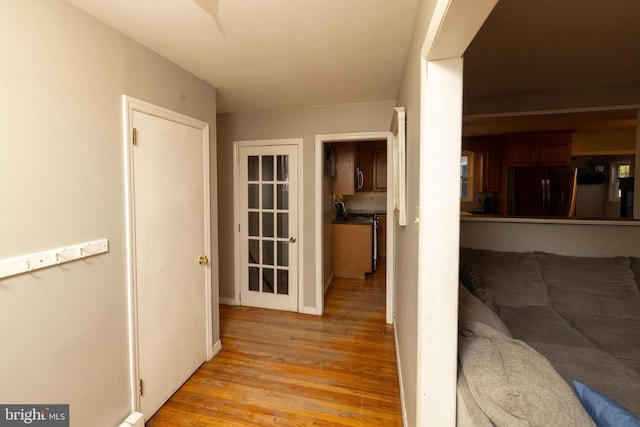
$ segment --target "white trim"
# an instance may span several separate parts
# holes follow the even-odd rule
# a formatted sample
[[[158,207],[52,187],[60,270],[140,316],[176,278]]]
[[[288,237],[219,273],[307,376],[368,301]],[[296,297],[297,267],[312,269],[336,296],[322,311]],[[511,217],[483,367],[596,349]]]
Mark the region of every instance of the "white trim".
[[[133,145],[132,141],[133,127],[133,112],[137,111],[197,129],[202,131],[204,177],[204,243],[206,256],[212,258],[211,242],[210,157],[209,124],[182,114],[149,103],[123,94],[122,98],[123,116],[123,132],[125,188],[127,267],[128,309],[129,314],[130,378],[131,406],[133,410],[140,410],[140,398],[137,388],[139,377],[139,358],[137,312],[137,303],[136,262],[135,221],[133,181]],[[206,359],[210,360],[213,356],[212,298],[210,264],[207,264],[205,278],[205,343]]]
[[[117,427],[144,427],[144,417],[142,413],[138,412],[133,412]]]
[[[459,216],[460,202],[459,192],[461,140],[462,88],[462,57],[444,60],[432,61],[422,60],[421,73],[420,180],[419,191],[418,282],[417,399],[416,416],[418,425],[428,424],[443,426],[455,426],[456,416],[457,327],[458,293]],[[438,159],[438,167],[433,167],[433,159]],[[438,201],[435,209],[431,204],[432,199]]]
[[[241,267],[240,262],[240,235],[238,228],[240,223],[239,200],[239,147],[256,147],[290,145],[296,146],[298,150],[298,227],[297,238],[299,251],[298,254],[298,297],[297,312],[304,312],[307,308],[303,306],[304,298],[304,224],[303,220],[304,216],[304,206],[302,194],[304,190],[303,174],[304,146],[302,138],[291,138],[287,139],[247,140],[233,142],[233,183],[234,235],[234,295],[235,301],[232,305],[241,305],[240,288]],[[229,297],[223,300],[230,301]]]
[[[322,315],[324,306],[323,258],[324,258],[323,218],[322,205],[323,207],[322,192],[323,162],[324,161],[323,148],[323,143],[340,142],[354,142],[387,139],[387,150],[392,147],[394,135],[388,131],[380,131],[378,132],[366,132],[331,134],[320,134],[315,137],[316,158],[315,171],[315,196],[316,216],[315,225],[316,281],[316,314]],[[389,324],[393,322],[394,298],[394,277],[395,254],[393,246],[389,247],[389,242],[394,240],[394,226],[387,226],[387,259],[386,282],[386,320]],[[393,185],[389,185],[394,173],[387,172],[387,218],[394,218],[393,200],[394,201]],[[392,156],[387,153],[387,171],[392,170]]]
[[[397,373],[399,385],[400,396],[401,412],[403,424],[404,427],[407,427],[407,415],[405,398],[403,380],[401,360],[399,350],[398,335],[397,324],[394,320],[393,324],[394,334],[394,340],[396,357]]]
[[[210,349],[211,359],[215,357],[222,349],[222,344],[221,340],[218,340],[217,342],[213,344],[213,345]]]
[[[323,296],[328,291],[329,287],[332,282],[334,278],[334,277],[333,273],[331,273],[325,282],[324,287]]]
[[[319,315],[317,312],[317,307],[303,306],[301,313],[311,315]]]
[[[422,48],[420,66],[420,134],[419,207],[421,213],[416,220],[418,227],[418,263],[417,356],[416,425],[454,426],[456,422],[457,320],[458,299],[457,292],[459,241],[459,176],[459,166],[461,147],[463,61],[461,56],[496,4],[498,0],[437,0]],[[438,159],[439,168],[432,167],[434,157]],[[430,200],[438,200],[437,206],[427,205]]]

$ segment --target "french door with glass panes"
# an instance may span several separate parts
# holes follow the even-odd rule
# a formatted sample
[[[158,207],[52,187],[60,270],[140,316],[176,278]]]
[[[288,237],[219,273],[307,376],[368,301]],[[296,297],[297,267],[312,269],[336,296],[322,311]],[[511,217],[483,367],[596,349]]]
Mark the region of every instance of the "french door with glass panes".
[[[297,241],[298,221],[298,145],[261,145],[259,146],[239,146],[238,151],[238,185],[240,249],[240,304],[250,306],[291,311],[298,311],[298,245]]]

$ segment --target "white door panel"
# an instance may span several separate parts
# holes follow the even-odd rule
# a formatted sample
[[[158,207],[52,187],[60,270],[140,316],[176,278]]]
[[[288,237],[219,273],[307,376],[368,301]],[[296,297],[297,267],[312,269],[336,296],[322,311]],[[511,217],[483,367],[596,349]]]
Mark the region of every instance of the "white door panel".
[[[141,410],[148,420],[206,359],[206,316],[205,293],[207,267],[199,264],[199,257],[208,254],[205,236],[205,180],[206,176],[203,143],[203,130],[135,111],[132,117],[137,139],[132,158],[133,180],[135,262],[137,299],[138,354],[139,376],[143,382],[143,393],[140,399]]]

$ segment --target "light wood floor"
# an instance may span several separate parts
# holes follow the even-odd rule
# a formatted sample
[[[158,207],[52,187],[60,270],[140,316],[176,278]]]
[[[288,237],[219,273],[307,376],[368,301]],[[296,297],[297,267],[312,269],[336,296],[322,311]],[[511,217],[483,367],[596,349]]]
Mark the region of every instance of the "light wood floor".
[[[220,306],[221,333],[223,349],[212,361],[206,362],[156,414],[146,425],[151,427],[166,426],[310,426],[402,426],[392,326],[385,324],[385,306],[384,259],[378,270],[365,280],[335,279],[325,297],[325,316],[316,316],[244,307]]]

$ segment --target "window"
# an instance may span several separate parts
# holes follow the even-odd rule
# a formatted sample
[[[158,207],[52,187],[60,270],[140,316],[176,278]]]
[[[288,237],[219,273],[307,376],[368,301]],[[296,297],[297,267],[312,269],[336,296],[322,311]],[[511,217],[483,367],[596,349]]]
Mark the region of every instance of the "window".
[[[473,200],[473,167],[474,157],[472,152],[464,151],[462,153],[461,159],[460,176],[461,174],[460,187],[460,195],[461,201],[465,201],[468,202]]]
[[[609,185],[609,201],[620,201],[621,195],[621,191],[619,187],[619,183],[618,178],[627,178],[631,176],[631,165],[629,160],[624,161],[611,162],[611,179]]]

